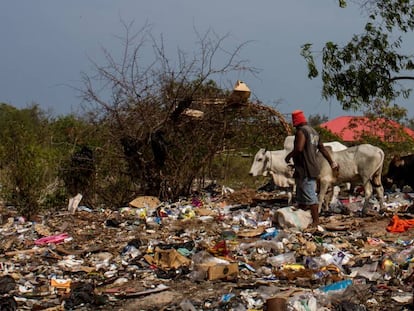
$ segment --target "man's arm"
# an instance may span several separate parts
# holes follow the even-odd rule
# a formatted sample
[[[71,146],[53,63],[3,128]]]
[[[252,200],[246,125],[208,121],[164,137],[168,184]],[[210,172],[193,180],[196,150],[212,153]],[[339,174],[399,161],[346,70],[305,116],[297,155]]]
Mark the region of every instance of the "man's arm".
[[[295,135],[294,146],[293,150],[285,157],[285,162],[288,163],[289,163],[290,159],[303,151],[304,149],[305,144],[306,140],[304,133],[302,131],[298,130]]]

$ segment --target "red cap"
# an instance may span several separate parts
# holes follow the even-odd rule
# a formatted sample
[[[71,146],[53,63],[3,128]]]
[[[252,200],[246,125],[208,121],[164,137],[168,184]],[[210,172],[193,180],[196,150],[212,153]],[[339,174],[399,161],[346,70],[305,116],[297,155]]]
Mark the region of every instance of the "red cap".
[[[307,122],[306,118],[302,110],[296,110],[292,112],[292,122],[294,127],[295,127],[304,123],[308,123]]]

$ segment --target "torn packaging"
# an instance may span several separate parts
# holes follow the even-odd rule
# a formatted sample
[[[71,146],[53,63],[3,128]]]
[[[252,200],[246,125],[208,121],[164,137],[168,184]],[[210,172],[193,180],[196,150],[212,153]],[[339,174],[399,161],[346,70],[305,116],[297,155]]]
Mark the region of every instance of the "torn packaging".
[[[156,247],[154,256],[146,255],[144,257],[147,262],[155,265],[162,269],[177,269],[183,266],[188,266],[191,264],[191,260],[182,255],[174,249],[164,250]]]

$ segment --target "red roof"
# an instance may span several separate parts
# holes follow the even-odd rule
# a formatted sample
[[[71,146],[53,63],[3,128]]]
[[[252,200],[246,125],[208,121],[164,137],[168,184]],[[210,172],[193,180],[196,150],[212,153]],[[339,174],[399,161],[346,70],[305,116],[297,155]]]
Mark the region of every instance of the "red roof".
[[[409,128],[405,127],[394,121],[383,118],[369,119],[371,118],[360,116],[342,116],[321,124],[320,126],[329,130],[333,133],[342,138],[343,141],[348,142],[358,141],[364,135],[376,136],[385,141],[401,141],[401,135],[402,131],[414,139],[414,131]]]

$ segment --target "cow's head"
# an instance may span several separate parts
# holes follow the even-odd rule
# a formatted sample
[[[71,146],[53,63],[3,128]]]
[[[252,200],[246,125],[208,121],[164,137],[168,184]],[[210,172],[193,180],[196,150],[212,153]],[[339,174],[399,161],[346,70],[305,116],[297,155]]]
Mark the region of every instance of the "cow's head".
[[[256,154],[253,161],[249,174],[252,176],[257,176],[262,175],[266,176],[270,168],[269,165],[269,153],[265,148],[261,148]]]

